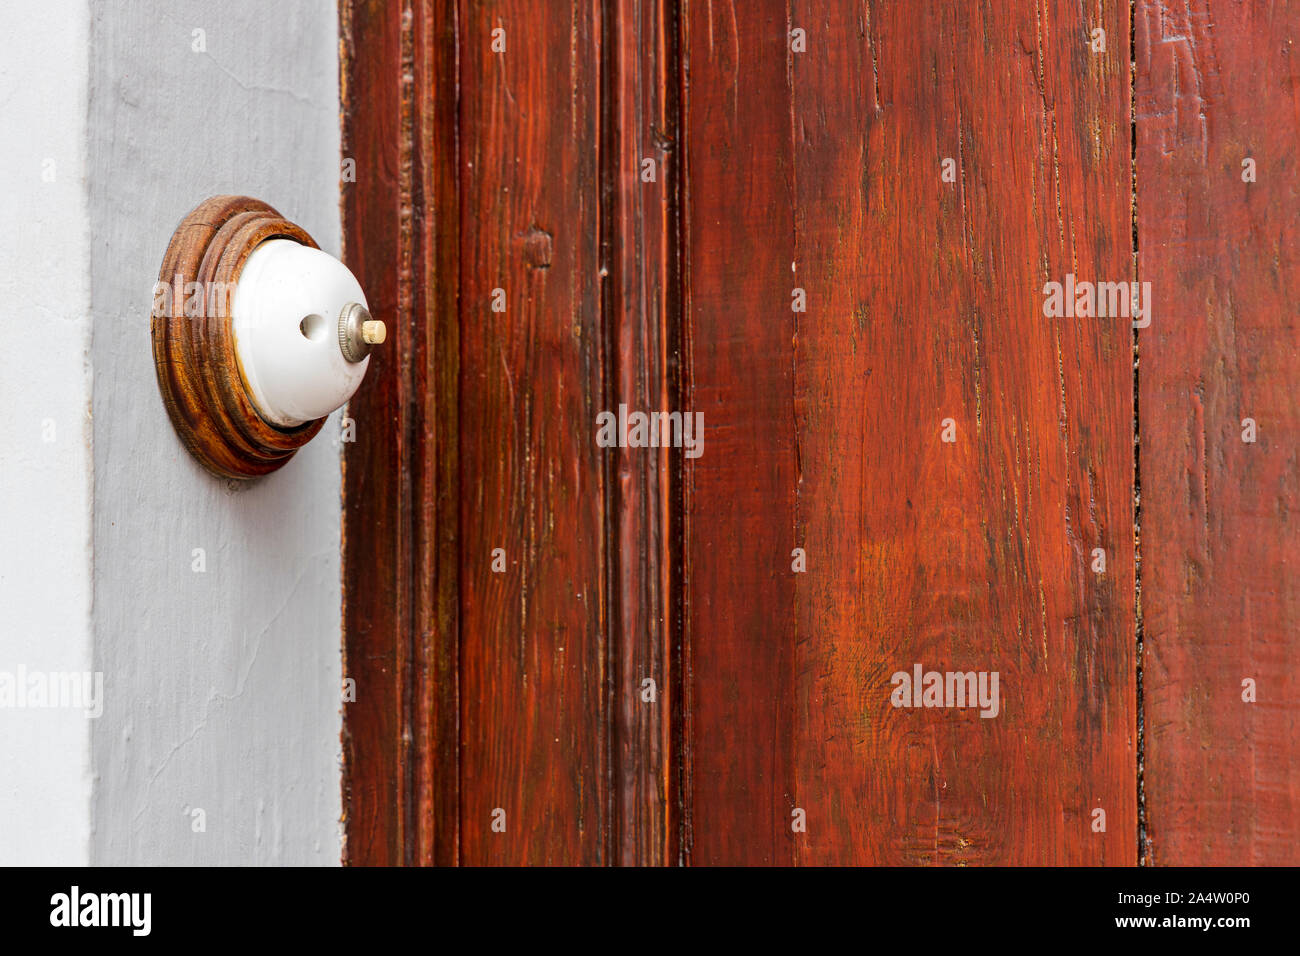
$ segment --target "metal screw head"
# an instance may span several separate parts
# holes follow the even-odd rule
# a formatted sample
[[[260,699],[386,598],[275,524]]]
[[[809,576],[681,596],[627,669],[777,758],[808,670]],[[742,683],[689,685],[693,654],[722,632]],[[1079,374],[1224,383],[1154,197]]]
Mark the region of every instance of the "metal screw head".
[[[382,321],[374,320],[363,304],[353,302],[346,305],[340,313],[338,328],[338,335],[340,350],[347,361],[354,363],[362,361],[370,352],[372,346],[384,342],[386,335],[386,327]]]

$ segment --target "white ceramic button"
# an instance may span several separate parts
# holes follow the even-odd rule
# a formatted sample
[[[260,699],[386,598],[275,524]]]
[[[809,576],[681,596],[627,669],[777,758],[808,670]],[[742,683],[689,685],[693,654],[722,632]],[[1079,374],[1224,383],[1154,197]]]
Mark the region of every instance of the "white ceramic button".
[[[361,287],[349,269],[331,255],[289,239],[271,239],[257,246],[244,264],[231,303],[235,351],[247,388],[260,414],[271,424],[290,428],[326,416],[344,404],[356,390],[369,367],[368,346],[384,341],[384,325],[370,319]]]

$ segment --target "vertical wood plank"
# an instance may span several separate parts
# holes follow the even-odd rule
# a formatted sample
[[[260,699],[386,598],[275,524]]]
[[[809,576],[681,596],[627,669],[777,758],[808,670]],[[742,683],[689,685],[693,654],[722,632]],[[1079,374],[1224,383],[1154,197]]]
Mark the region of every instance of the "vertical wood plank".
[[[356,185],[345,183],[346,257],[396,333],[353,403],[359,441],[345,452],[346,671],[359,687],[345,722],[348,859],[352,863],[669,861],[677,856],[677,800],[671,735],[678,706],[673,689],[673,464],[667,452],[595,450],[594,412],[621,402],[642,409],[670,407],[676,278],[676,5],[659,0],[597,5],[549,20],[517,3],[461,13],[454,1],[390,5],[353,0],[342,7],[345,156],[358,164]],[[640,183],[640,158],[656,159],[655,182]],[[644,675],[658,682],[653,705],[640,700]],[[497,287],[508,295],[504,315],[489,308]],[[496,808],[506,811],[505,835],[489,829]],[[492,572],[495,547],[504,548],[507,574]],[[505,53],[492,51],[492,28],[504,28]],[[601,31],[622,41],[601,47]]]
[[[501,0],[460,5],[461,340],[460,433],[461,545],[461,851],[463,863],[594,864],[609,860],[607,684],[606,499],[604,464],[595,443],[595,420],[607,402],[600,292],[599,202],[600,14],[597,2],[558,5]],[[493,549],[504,549],[505,573],[493,573]],[[504,29],[505,52],[492,51],[492,30]],[[503,290],[506,311],[492,311],[495,289]],[[504,811],[505,832],[491,829],[496,810]]]
[[[1151,327],[1140,331],[1141,530],[1145,713],[1145,794],[1149,861],[1175,865],[1263,865],[1300,863],[1300,627],[1300,529],[1297,525],[1300,497],[1300,358],[1295,293],[1300,284],[1300,111],[1293,40],[1300,32],[1300,4],[1293,2],[1234,3],[1218,0],[1178,3],[1138,0],[1136,25],[1139,241],[1141,278],[1152,282],[1156,309]],[[1242,160],[1255,160],[1256,183],[1244,183]],[[1256,681],[1257,702],[1244,702],[1242,681]],[[1242,440],[1244,418],[1256,421],[1256,442]]]
[[[1071,272],[1098,282],[1130,279],[1127,5],[1103,3],[1095,23],[1071,3],[977,5],[930,0],[904,5],[750,3],[739,18],[729,6],[689,2],[686,18],[687,354],[690,407],[705,412],[705,455],[687,465],[686,598],[692,861],[703,863],[1133,863],[1136,843],[1130,326],[1124,319],[1045,319],[1042,286]],[[891,675],[918,663],[928,670],[1000,672],[1002,713],[891,708]],[[1098,57],[1086,45],[1092,26],[1106,28],[1111,53]],[[807,573],[791,573],[793,547],[807,549]],[[807,313],[791,312],[792,287],[806,290]],[[807,53],[792,52],[787,34],[806,30]],[[957,182],[940,182],[943,158],[956,160]],[[1107,551],[1105,574],[1090,570],[1095,547]],[[791,832],[794,809],[807,813],[807,833]],[[955,422],[957,442],[940,442],[943,419]],[[1106,810],[1106,832],[1092,832],[1093,808]]]
[[[790,549],[796,545],[794,495],[797,473],[794,433],[791,289],[794,242],[791,115],[785,3],[715,4],[688,2],[682,18],[687,90],[683,103],[687,177],[684,210],[686,410],[703,415],[703,453],[684,464],[685,645],[688,859],[695,864],[788,864],[794,859],[787,821],[792,803],[794,580],[788,573]]]
[[[367,539],[357,526],[360,508],[343,508],[344,679],[356,682],[358,700],[344,705],[344,769],[345,861],[359,865],[391,865],[405,862],[403,756],[398,742],[407,718],[399,664],[401,635],[405,633],[405,606],[396,594],[358,593],[356,569],[362,565],[387,569],[395,592],[405,593],[407,566],[395,540],[399,520],[397,494],[376,495],[400,461],[400,435],[385,428],[364,432],[358,445],[344,450],[344,501],[354,505],[361,494],[370,493],[366,517],[377,534]],[[350,0],[340,4],[342,153],[367,166],[366,190],[343,184],[343,259],[364,286],[372,313],[397,326],[397,289],[381,274],[377,236],[389,236],[388,255],[395,253],[399,185],[382,160],[396,141],[400,120],[400,81],[397,69],[358,71],[355,65],[361,55],[373,64],[397,64],[400,54],[400,22],[397,16],[385,16],[381,5]],[[389,357],[410,342],[394,333],[393,349],[372,358],[366,386],[350,403],[348,415],[353,418],[364,407],[393,409],[399,401],[399,365]],[[371,104],[362,130],[354,104],[360,94]],[[370,266],[363,254],[370,250]]]
[[[413,0],[401,5],[368,0],[348,0],[340,5],[343,158],[354,162],[355,181],[343,180],[344,259],[366,289],[371,311],[390,325],[390,342],[372,357],[365,384],[347,407],[357,440],[344,445],[344,519],[343,544],[345,677],[355,681],[355,700],[345,704],[344,743],[345,859],[352,864],[455,863],[458,851],[457,556],[457,300],[459,217],[454,146],[456,135],[456,16],[451,0]]]
[[[615,0],[604,5],[605,96],[602,111],[603,257],[608,266],[603,297],[611,367],[611,409],[621,404],[634,411],[681,411],[674,366],[678,348],[679,288],[676,233],[681,176],[678,161],[678,66],[676,4],[670,0]],[[673,763],[673,714],[679,707],[674,659],[675,607],[680,560],[675,545],[677,483],[673,452],[667,448],[621,448],[605,452],[612,470],[610,527],[612,576],[610,609],[614,814],[611,825],[618,864],[656,865],[677,861],[678,849],[677,775]]]

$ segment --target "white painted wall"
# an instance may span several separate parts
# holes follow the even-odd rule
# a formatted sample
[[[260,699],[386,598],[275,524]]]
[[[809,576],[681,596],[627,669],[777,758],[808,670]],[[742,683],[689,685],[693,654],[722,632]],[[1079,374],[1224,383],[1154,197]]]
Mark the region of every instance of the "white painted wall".
[[[85,177],[89,13],[85,0],[8,0],[0,5],[0,279],[0,341],[11,344],[0,377],[0,671],[17,678],[20,667],[32,673],[85,672],[91,670],[91,377],[90,320],[86,306],[90,292],[90,239]],[[90,850],[90,722],[80,710],[0,706],[0,863],[87,863]]]
[[[24,356],[0,377],[0,672],[12,661],[104,672],[104,714],[0,712],[0,862],[89,862],[99,864],[335,864],[340,856],[340,484],[337,412],[318,437],[280,472],[249,485],[215,480],[187,455],[171,427],[156,387],[149,338],[151,291],[167,241],[182,215],[209,194],[235,192],[262,198],[305,227],[327,252],[339,249],[337,12],[329,0],[151,0],[126,4],[8,0],[0,8],[0,106],[5,124],[0,166],[7,187],[0,204],[0,335]],[[39,181],[44,156],[60,160],[55,184]],[[43,418],[58,421],[58,442],[41,442]],[[205,549],[206,571],[192,570],[197,548]],[[206,832],[193,829],[194,809],[204,811]],[[40,341],[17,331],[39,324]],[[207,50],[193,49],[199,29]]]
[[[170,233],[188,209],[213,193],[243,193],[263,199],[306,228],[327,252],[339,253],[339,141],[337,12],[332,1],[153,0],[96,6],[90,37],[90,217],[93,320],[95,479],[94,659],[107,681],[105,714],[95,724],[91,747],[95,773],[91,858],[96,863],[331,864],[340,857],[340,485],[338,416],[280,472],[252,484],[216,481],[189,457],[171,428],[156,387],[148,334],[152,287]],[[204,810],[207,832],[193,832],[192,810]],[[195,548],[206,551],[206,572],[192,571]],[[195,52],[196,30],[202,30],[206,52]]]

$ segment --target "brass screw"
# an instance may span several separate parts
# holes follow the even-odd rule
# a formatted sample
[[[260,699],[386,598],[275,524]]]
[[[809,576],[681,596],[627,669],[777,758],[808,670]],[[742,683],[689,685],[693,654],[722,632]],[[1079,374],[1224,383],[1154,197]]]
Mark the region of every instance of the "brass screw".
[[[340,314],[338,328],[338,339],[341,352],[346,360],[353,363],[362,361],[370,352],[372,346],[383,343],[386,338],[386,327],[383,322],[372,318],[365,306],[355,302],[346,304]]]

